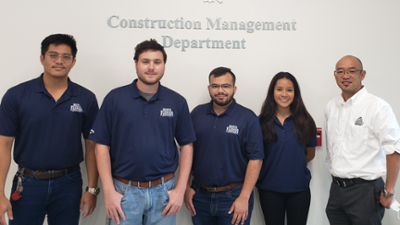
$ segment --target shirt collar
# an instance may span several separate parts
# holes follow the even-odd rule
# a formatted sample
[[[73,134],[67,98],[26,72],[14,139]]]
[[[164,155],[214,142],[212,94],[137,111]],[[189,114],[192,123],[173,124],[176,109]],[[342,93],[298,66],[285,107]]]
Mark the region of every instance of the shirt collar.
[[[135,79],[131,84],[131,94],[132,98],[137,98],[142,97],[138,88],[137,89],[137,84],[136,84],[138,79]],[[155,100],[159,99],[159,100],[163,99],[162,95],[163,89],[163,87],[160,82],[159,85],[157,92],[154,95],[149,101]]]
[[[35,79],[35,84],[34,91],[40,93],[44,93],[49,94],[45,87],[44,88],[43,76],[43,72],[39,77]],[[78,94],[78,89],[70,79],[68,76],[68,87],[64,94],[62,95],[69,96],[77,96]]]
[[[226,111],[222,113],[218,116],[221,116],[225,114],[228,116],[233,116],[234,110],[234,109],[237,104],[235,99],[233,99],[231,104],[229,106],[227,110],[224,110]],[[213,102],[212,99],[208,105],[207,114],[212,114],[217,115],[214,110],[213,107]]]
[[[362,86],[362,88],[350,98],[345,102],[341,94],[341,97],[340,95],[341,103],[344,104],[355,104],[356,102],[361,100],[364,95],[368,93],[368,92],[365,86]]]
[[[291,114],[285,119],[285,123],[287,119],[287,121],[293,120],[292,116],[293,118],[293,114]],[[274,122],[280,125],[281,124],[277,116],[275,114],[275,117]]]

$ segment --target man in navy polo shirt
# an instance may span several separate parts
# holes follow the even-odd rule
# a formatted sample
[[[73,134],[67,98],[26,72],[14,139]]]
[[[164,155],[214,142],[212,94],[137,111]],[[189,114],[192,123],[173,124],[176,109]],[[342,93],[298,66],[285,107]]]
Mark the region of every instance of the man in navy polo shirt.
[[[95,149],[99,172],[104,189],[106,209],[110,224],[144,225],[157,224],[167,225],[176,223],[176,215],[181,207],[192,162],[193,149],[192,142],[196,140],[186,100],[182,96],[160,84],[160,80],[163,76],[167,57],[163,47],[152,39],[138,44],[135,49],[134,61],[138,78],[128,85],[113,90],[105,97],[89,138],[97,143]],[[176,186],[174,174],[179,162],[180,167],[178,180]],[[180,159],[175,139],[181,147]]]
[[[236,91],[235,80],[235,74],[228,68],[220,67],[213,70],[209,75],[209,82],[208,91],[212,99],[210,103],[199,105],[192,111],[191,115],[197,139],[193,144],[194,150],[192,173],[194,178],[191,187],[187,188],[185,195],[185,203],[192,215],[193,224],[198,225],[205,224],[210,225],[239,224],[250,224],[250,219],[253,207],[253,189],[257,180],[264,156],[262,135],[257,116],[250,110],[236,103],[233,97]]]
[[[83,161],[82,136],[87,139],[98,109],[96,97],[92,92],[69,80],[68,74],[75,64],[77,51],[75,39],[71,35],[59,34],[47,36],[42,42],[40,59],[44,69],[43,74],[37,78],[18,85],[8,90],[4,96],[0,108],[0,224],[5,224],[5,212],[9,216],[9,225],[42,225],[46,214],[49,225],[78,225],[80,212],[85,204],[86,208],[83,218],[92,213],[96,205],[96,192],[98,176],[94,152],[94,143],[86,139],[86,166],[88,173],[88,181],[91,193],[87,192],[82,195],[82,182],[79,164]],[[11,151],[14,140],[14,159],[18,166],[18,172],[14,177],[10,201],[5,197],[4,190],[5,183],[11,160]]]

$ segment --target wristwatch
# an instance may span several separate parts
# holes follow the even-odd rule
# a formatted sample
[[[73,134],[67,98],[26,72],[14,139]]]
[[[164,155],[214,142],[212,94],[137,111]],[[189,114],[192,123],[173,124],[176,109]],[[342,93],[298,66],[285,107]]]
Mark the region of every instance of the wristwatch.
[[[86,187],[86,192],[88,192],[94,195],[95,196],[97,196],[100,192],[100,188],[98,187],[94,188]]]
[[[394,193],[390,193],[386,191],[388,190],[384,189],[383,191],[383,195],[386,197],[393,197],[394,195]]]

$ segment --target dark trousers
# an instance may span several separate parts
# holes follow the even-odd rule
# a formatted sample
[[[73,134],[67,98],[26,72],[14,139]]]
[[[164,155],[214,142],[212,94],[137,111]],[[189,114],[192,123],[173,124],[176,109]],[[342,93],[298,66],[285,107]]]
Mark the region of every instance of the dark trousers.
[[[33,177],[23,176],[22,182],[23,190],[21,199],[17,201],[12,200],[10,195],[10,202],[12,206],[12,210],[14,219],[9,221],[9,225],[42,225],[47,214],[47,221],[49,225],[78,225],[80,212],[79,210],[79,206],[82,193],[82,184],[81,171],[77,170],[58,178],[41,180],[36,179]],[[16,190],[19,173],[17,173],[14,179],[11,192],[12,193]]]
[[[235,187],[230,190],[215,193],[209,192],[204,189],[199,187],[199,185],[193,182],[191,187],[196,191],[193,197],[193,204],[196,211],[196,216],[192,217],[192,221],[194,225],[230,225],[233,218],[234,213],[228,214],[231,207],[234,202],[239,196],[242,189],[242,185]],[[244,223],[239,223],[243,225],[250,225],[250,221],[252,213],[254,201],[253,192],[249,198],[248,207],[248,216]]]
[[[384,214],[384,208],[379,201],[380,194],[384,187],[384,183],[381,177],[374,181],[358,184],[348,187],[341,187],[332,181],[328,203],[326,209],[327,216],[331,225],[380,225]]]
[[[259,193],[260,202],[264,217],[266,225],[284,225],[285,213],[287,218],[287,225],[306,225],[310,203],[311,198],[310,189],[301,192],[289,193],[282,193],[258,189]]]

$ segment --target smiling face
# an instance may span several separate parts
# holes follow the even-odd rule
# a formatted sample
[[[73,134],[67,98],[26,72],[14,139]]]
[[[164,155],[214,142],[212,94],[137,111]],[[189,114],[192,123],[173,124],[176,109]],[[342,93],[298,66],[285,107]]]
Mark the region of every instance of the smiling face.
[[[295,95],[295,91],[293,83],[291,80],[284,78],[278,80],[274,88],[274,99],[277,105],[277,110],[284,109],[290,109],[290,105],[291,105],[294,99]]]
[[[69,71],[74,67],[76,61],[75,57],[71,62],[64,62],[62,58],[63,57],[57,57],[57,59],[51,59],[50,55],[48,54],[52,53],[60,55],[69,54],[67,55],[72,55],[70,46],[66,44],[61,44],[57,45],[53,44],[50,44],[48,49],[45,54],[46,55],[41,55],[40,59],[42,64],[44,68],[44,77],[47,78],[56,78],[54,79],[62,78],[66,79],[68,77]]]
[[[350,98],[362,88],[362,81],[365,77],[366,73],[358,59],[352,56],[345,56],[337,62],[336,67],[336,71],[345,71],[341,74],[334,74],[337,84],[342,91],[342,95],[345,101]],[[349,74],[348,71],[357,71],[353,74]]]
[[[229,73],[224,74],[224,75],[216,77],[214,75],[210,76],[210,84],[208,87],[209,92],[210,96],[215,104],[219,106],[228,106],[232,103],[234,95],[236,91],[236,86],[234,86],[233,82],[233,78],[231,74]]]
[[[163,76],[164,74],[165,69],[165,65],[163,55],[160,51],[147,50],[149,51],[142,52],[139,56],[137,62],[135,62],[135,65],[138,78],[139,78],[138,83],[140,83],[149,86],[154,85],[158,85],[158,83]]]

